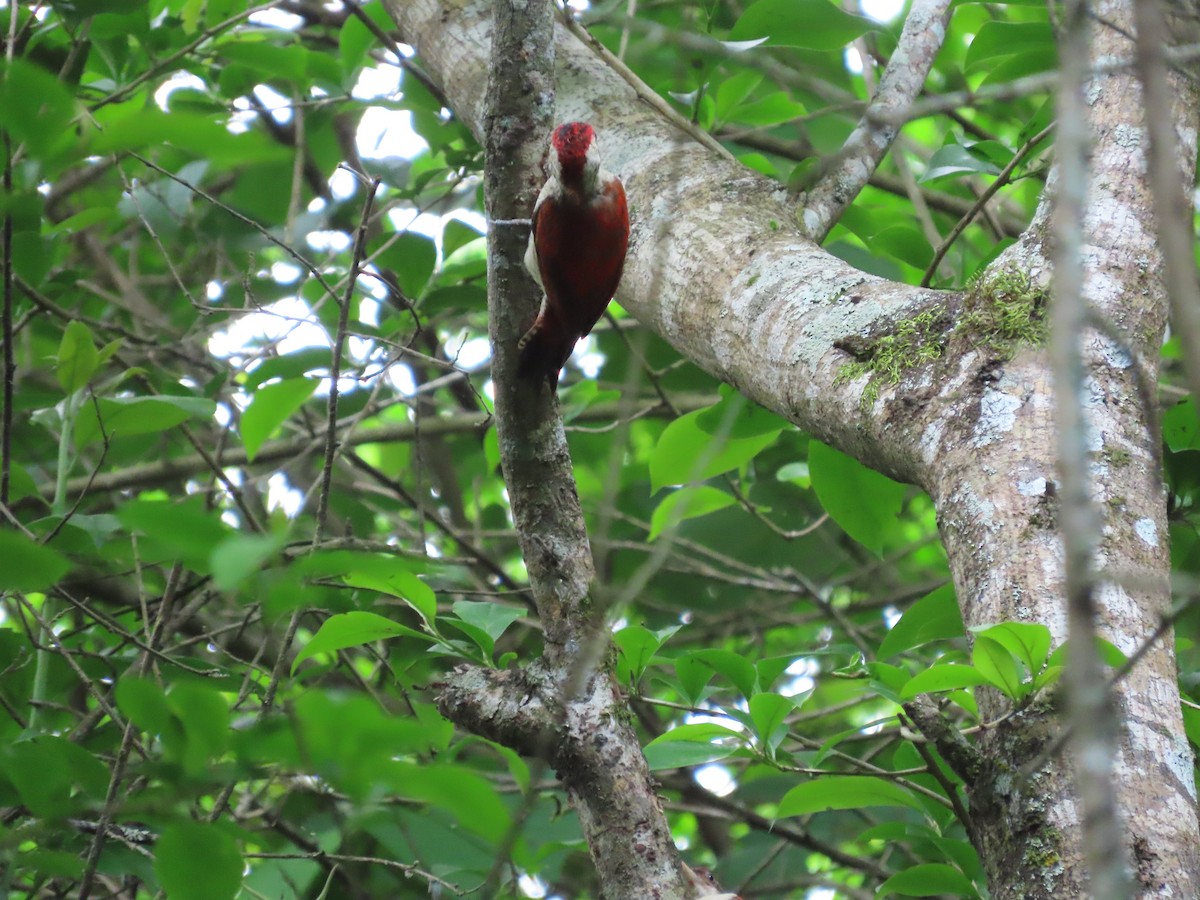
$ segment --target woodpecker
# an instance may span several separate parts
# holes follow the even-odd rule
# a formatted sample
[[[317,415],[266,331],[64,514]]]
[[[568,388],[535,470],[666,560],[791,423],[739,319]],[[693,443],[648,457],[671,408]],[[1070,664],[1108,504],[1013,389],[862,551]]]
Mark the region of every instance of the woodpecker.
[[[723,892],[711,871],[705,867],[690,867],[683,863],[684,874],[688,876],[689,881],[696,889],[698,896],[708,897],[712,900],[741,900],[738,896],[731,893]]]
[[[619,178],[603,168],[593,126],[579,121],[559,125],[551,135],[547,161],[548,177],[534,206],[529,244],[523,261],[545,294],[537,319],[519,341],[519,376],[536,380],[545,378],[552,393],[556,392],[559,374],[580,338],[589,334],[609,303],[621,278],[629,238],[629,221],[625,191]]]

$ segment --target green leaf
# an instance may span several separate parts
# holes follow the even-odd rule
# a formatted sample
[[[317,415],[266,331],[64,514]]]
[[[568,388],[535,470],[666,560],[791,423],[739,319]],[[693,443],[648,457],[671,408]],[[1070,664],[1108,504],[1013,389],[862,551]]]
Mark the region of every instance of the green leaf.
[[[1032,687],[1032,692],[1039,692],[1055,684],[1061,677],[1065,670],[1065,666],[1046,666],[1034,679]]]
[[[750,698],[748,704],[750,716],[755,728],[755,732],[761,745],[768,756],[773,756],[776,750],[788,733],[787,718],[795,711],[796,705],[792,699],[778,694],[765,692],[756,694]]]
[[[704,690],[715,674],[713,667],[696,658],[694,653],[685,653],[676,658],[674,665],[676,674],[680,687],[689,703],[697,706],[705,694]]]
[[[412,298],[420,298],[434,271],[437,261],[436,245],[429,237],[415,232],[407,232],[397,235],[393,233],[385,235],[387,247],[376,259],[376,263],[393,271],[405,296]]]
[[[139,532],[143,537],[138,546],[144,561],[164,559],[181,561],[207,574],[213,549],[233,531],[229,526],[222,522],[218,511],[206,509],[203,495],[193,495],[182,501],[176,502],[149,499],[132,501],[119,507],[117,517],[126,528]]]
[[[831,810],[843,810],[886,806],[922,809],[921,801],[906,788],[892,781],[868,776],[824,776],[799,785],[788,791],[780,801],[777,813],[778,818],[816,813]]]
[[[267,359],[246,374],[242,382],[244,389],[248,392],[256,392],[260,385],[275,378],[294,379],[316,371],[329,372],[332,365],[332,350],[327,347],[307,347],[285,355]]]
[[[768,46],[788,46],[819,50],[837,50],[869,31],[878,27],[872,20],[846,13],[828,0],[759,0],[747,8],[729,34],[731,40],[740,41],[766,37]]]
[[[232,900],[240,889],[244,863],[235,841],[220,828],[212,824],[193,822],[184,822],[167,826],[155,844],[154,869],[169,900]]]
[[[305,556],[292,564],[292,570],[301,575],[341,579],[345,584],[401,598],[420,614],[430,632],[436,634],[437,602],[433,590],[418,577],[417,572],[421,570],[421,563],[388,554],[345,551],[322,551]]]
[[[470,637],[482,651],[486,660],[491,662],[495,646],[495,642],[511,624],[525,614],[525,609],[494,603],[459,600],[454,603],[452,609],[459,619],[446,619],[445,622],[458,628]]]
[[[899,702],[899,694],[909,680],[909,673],[901,667],[878,661],[874,661],[867,664],[867,670],[870,675],[872,688],[886,698]]]
[[[527,613],[523,608],[492,602],[480,602],[460,600],[454,602],[452,609],[459,618],[472,624],[484,631],[494,640],[498,640],[511,624]]]
[[[1163,438],[1170,450],[1175,453],[1191,449],[1200,449],[1200,422],[1198,418],[1194,399],[1190,397],[1174,405],[1164,413],[1162,421]]]
[[[613,634],[613,640],[619,651],[618,674],[623,684],[636,685],[645,669],[660,646],[660,642],[653,632],[641,626],[626,626]]]
[[[39,66],[20,59],[15,59],[5,65],[0,60],[0,116],[15,145],[22,144],[35,160],[58,162],[77,144],[78,134],[72,124],[76,111],[75,98],[55,76]]]
[[[908,700],[925,693],[934,693],[960,689],[988,683],[988,679],[982,673],[972,666],[957,664],[943,664],[930,667],[916,674],[905,683],[900,694],[901,700]]]
[[[71,564],[66,557],[57,551],[39,544],[19,532],[6,528],[0,528],[0,590],[11,590],[25,592],[41,591],[52,586],[71,569]]]
[[[925,171],[917,181],[927,183],[942,179],[948,179],[968,174],[981,174],[994,175],[999,173],[1000,169],[992,163],[972,155],[968,149],[956,143],[950,143],[937,150],[930,158]]]
[[[706,431],[700,425],[700,418],[706,411],[702,410],[687,414],[672,422],[662,433],[650,459],[651,489],[653,494],[666,485],[677,485],[702,481],[746,464],[764,449],[774,443],[782,428],[777,428],[745,438],[722,438]]]
[[[756,437],[769,434],[776,435],[790,426],[785,419],[748,399],[728,385],[722,384],[719,388],[720,399],[710,407],[699,411],[696,424],[703,431],[713,437],[739,439]]]
[[[814,439],[809,444],[808,459],[813,488],[826,512],[849,535],[876,555],[881,557],[885,539],[896,527],[896,520],[907,488],[870,469],[850,457]]]
[[[964,626],[952,583],[947,583],[914,603],[908,609],[885,636],[879,647],[878,656],[882,659],[886,659],[918,646],[937,640],[944,640],[964,636]]]
[[[1017,660],[1009,650],[999,643],[987,637],[976,637],[972,655],[972,664],[987,681],[1011,699],[1018,700],[1027,693],[1017,664]]]
[[[352,586],[373,590],[402,599],[420,615],[431,632],[436,634],[437,601],[433,590],[404,565],[403,561],[398,558],[373,557],[374,565],[365,566],[348,571],[344,576],[345,583]]]
[[[500,452],[499,447],[498,432],[494,424],[489,426],[484,436],[483,445],[486,465],[489,472],[496,472],[500,466]]]
[[[374,613],[362,611],[357,611],[332,616],[326,620],[297,656],[290,669],[293,675],[301,662],[320,653],[327,653],[350,647],[359,646],[378,640],[401,636],[415,637],[423,641],[431,641],[429,636]]]
[[[653,513],[648,540],[653,541],[664,532],[689,519],[698,518],[735,504],[734,498],[727,493],[706,485],[682,487],[670,493],[660,502]]]
[[[744,739],[739,732],[717,723],[695,723],[678,726],[654,739],[643,750],[651,770],[658,770],[698,765],[729,757],[738,751]]]
[[[726,79],[717,86],[715,100],[715,113],[717,121],[721,123],[728,121],[732,112],[743,103],[746,99],[763,80],[762,73],[746,69]]]
[[[232,33],[230,38],[217,42],[216,52],[227,61],[237,63],[267,76],[280,77],[293,81],[301,80],[305,76],[307,65],[307,51],[301,45],[281,42],[276,39],[277,35],[291,35],[286,31],[275,31],[269,35],[261,31],[243,31],[239,33]]]
[[[377,39],[357,15],[348,15],[339,33],[339,48],[341,61],[349,86],[353,85],[353,77],[361,66],[368,65],[367,52],[377,45]],[[360,3],[360,9],[385,32],[394,27],[381,2]]]
[[[636,625],[622,628],[613,635],[613,640],[619,650],[618,673],[624,683],[636,684],[655,654],[665,642],[683,626],[672,626],[657,632]]]
[[[79,320],[71,320],[64,330],[57,357],[56,377],[65,394],[71,395],[87,385],[99,364],[99,355],[95,346],[90,329]]]
[[[1182,710],[1185,729],[1185,732],[1190,742],[1196,747],[1200,748],[1200,710],[1194,708],[1190,706],[1184,706]]]
[[[803,489],[811,488],[811,476],[807,460],[788,463],[780,467],[776,473],[776,480],[789,482]]]
[[[853,727],[839,732],[827,739],[810,759],[810,765],[815,767],[821,765],[833,749],[844,740],[849,737],[863,733],[861,727]]]
[[[15,857],[15,870],[35,871],[41,875],[57,878],[76,879],[81,878],[85,867],[85,860],[77,854],[64,851],[34,850],[18,851]]]
[[[1053,29],[1048,21],[1032,22],[1009,22],[994,20],[985,22],[975,34],[967,50],[964,64],[967,71],[975,71],[994,66],[996,60],[1004,57],[1042,54],[1046,51],[1053,53],[1056,45]]]
[[[263,444],[287,418],[291,416],[314,392],[318,382],[314,379],[300,378],[285,380],[260,387],[255,391],[253,400],[241,416],[240,428],[248,459],[252,463]]]
[[[731,651],[716,649],[704,649],[690,654],[691,659],[710,668],[727,679],[747,698],[754,695],[757,685],[757,673],[752,663],[744,656]]]
[[[1120,667],[1128,661],[1128,656],[1112,643],[1102,638],[1096,638],[1095,642],[1096,650],[1104,664],[1115,669]],[[1066,641],[1058,646],[1050,655],[1047,660],[1047,666],[1065,666],[1070,658],[1070,641]]]
[[[1035,674],[1041,671],[1046,662],[1050,650],[1051,636],[1049,628],[1044,625],[1035,623],[1006,622],[988,627],[974,627],[970,630],[979,637],[986,637],[997,642],[1023,663],[1030,674]]]
[[[70,772],[66,759],[60,754],[49,752],[37,742],[16,742],[5,752],[4,767],[6,776],[16,789],[22,801],[34,815],[47,818],[55,818],[67,815],[72,811],[70,800]]]
[[[980,87],[1006,83],[1032,75],[1053,70],[1058,66],[1058,60],[1055,46],[1050,46],[1039,50],[1006,56],[987,68],[985,75],[980,83]]]
[[[230,737],[229,708],[221,693],[208,685],[185,682],[174,686],[166,698],[169,709],[182,727],[184,738],[180,759],[185,773],[193,777],[198,777],[204,774],[213,759],[217,758],[228,748]]]
[[[396,791],[402,796],[431,803],[440,810],[448,811],[467,829],[491,842],[499,842],[510,826],[510,819],[507,809],[490,781],[461,765],[443,765],[428,762],[420,764],[404,763],[394,767],[393,781]]]
[[[443,254],[448,256],[472,241],[476,240],[481,236],[481,232],[475,227],[455,218],[443,219],[442,248]]]
[[[762,658],[756,662],[757,684],[759,690],[766,691],[799,659],[795,654],[788,654],[783,656]],[[808,695],[795,695],[791,698],[794,704],[798,707]]]
[[[457,655],[474,662],[491,666],[496,642],[483,630],[470,623],[457,618],[448,618],[443,620],[444,625],[465,634],[480,652],[476,654],[471,648],[458,642],[448,639],[443,650],[452,655]]]
[[[215,412],[216,404],[207,398],[179,396],[155,396],[157,397],[101,398],[94,404],[89,403],[82,406],[76,426],[75,445],[81,448],[104,434],[110,438],[162,432],[174,427],[192,418],[209,420]]]
[[[737,107],[730,116],[730,120],[741,124],[759,127],[768,127],[792,121],[805,115],[806,109],[804,105],[796,101],[787,93],[780,91],[768,95],[759,100],[743,104]]]
[[[138,100],[125,103],[109,104],[94,114],[102,130],[94,133],[88,151],[95,155],[121,154],[133,150],[166,145],[218,166],[247,165],[255,163],[284,163],[290,159],[289,151],[281,145],[273,143],[262,131],[254,130],[238,133],[231,132],[226,126],[227,115],[203,114],[178,110],[167,113]],[[190,191],[182,185],[175,186],[190,196]]]
[[[172,712],[162,688],[153,680],[134,676],[124,676],[116,686],[116,698],[118,708],[141,729],[154,734],[163,734],[170,728],[172,720]]]
[[[39,735],[31,740],[17,741],[7,748],[0,760],[0,769],[12,784],[26,806],[36,815],[47,818],[55,818],[75,813],[81,808],[84,798],[76,796],[74,789],[78,785],[96,801],[103,801],[108,781],[107,767],[85,749],[58,736]]]
[[[436,279],[437,284],[443,286],[453,285],[466,280],[483,277],[486,272],[486,237],[480,237],[463,245],[447,256]]]
[[[873,252],[883,252],[915,268],[925,269],[933,259],[933,249],[924,234],[916,227],[909,225],[896,225],[880,229],[871,239],[870,247]]]
[[[43,222],[43,235],[48,237],[63,234],[72,234],[81,233],[94,225],[102,223],[115,223],[120,221],[119,215],[112,208],[101,208],[93,207],[70,216],[56,223]],[[71,324],[75,324],[79,320],[72,320]]]
[[[223,540],[213,549],[210,562],[214,585],[218,590],[227,591],[234,589],[242,582],[261,569],[266,562],[275,556],[287,541],[286,531],[268,534],[235,534]]]
[[[915,897],[925,897],[951,895],[974,898],[980,896],[973,883],[959,870],[949,865],[938,863],[926,863],[913,866],[898,873],[887,879],[877,890],[876,897],[886,897],[894,894]]]

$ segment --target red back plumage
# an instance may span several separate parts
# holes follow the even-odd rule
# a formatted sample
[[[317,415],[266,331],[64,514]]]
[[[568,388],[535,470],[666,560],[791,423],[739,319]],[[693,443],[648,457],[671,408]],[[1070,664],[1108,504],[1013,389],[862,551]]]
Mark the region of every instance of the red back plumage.
[[[551,146],[557,158],[557,178],[552,176],[534,211],[531,239],[535,249],[538,274],[545,292],[545,302],[534,326],[522,340],[519,374],[546,378],[554,390],[559,372],[579,338],[589,334],[615,292],[621,276],[628,242],[629,226],[626,198],[620,179],[602,172],[595,154],[595,132],[588,123],[574,122],[561,125],[552,133]]]

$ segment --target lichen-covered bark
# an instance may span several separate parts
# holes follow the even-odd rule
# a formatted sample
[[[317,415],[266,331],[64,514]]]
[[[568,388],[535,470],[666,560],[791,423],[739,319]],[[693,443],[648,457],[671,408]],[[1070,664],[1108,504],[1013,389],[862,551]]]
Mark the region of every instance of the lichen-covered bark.
[[[1137,364],[1153,387],[1166,310],[1145,169],[1145,136],[1139,86],[1129,72],[1095,77],[1088,91],[1093,142],[1085,234],[1085,294],[1090,308],[1109,325],[1091,331],[1085,341],[1086,403],[1093,496],[1105,516],[1099,558],[1102,579],[1096,595],[1102,635],[1130,655],[1153,633],[1169,606],[1167,522],[1158,462],[1158,440],[1136,382]],[[1007,362],[969,351],[957,359],[957,370],[939,394],[948,400],[926,415],[932,493],[967,626],[1010,620],[1047,623],[1059,642],[1066,638],[1062,557],[1055,489],[1058,480],[1049,363],[1044,349],[1028,348]],[[1140,897],[1195,896],[1200,880],[1195,791],[1190,750],[1183,732],[1172,641],[1168,633],[1118,685],[1115,697],[1122,726],[1116,789],[1126,825],[1128,863],[1137,876]],[[1069,764],[1061,757],[1026,784],[1012,776],[1058,734],[1059,710],[1032,709],[980,737],[980,748],[999,765],[973,786],[972,804],[1000,814],[981,816],[992,893],[996,898],[1080,897],[1084,892],[1078,809]],[[1054,176],[1034,224],[991,270],[1028,273],[1034,281],[1047,286],[1052,275],[1046,236]],[[1175,116],[1183,149],[1180,170],[1191,177],[1196,136],[1196,102],[1186,81],[1179,78]],[[1113,27],[1095,26],[1093,39],[1096,58],[1131,57],[1132,43]],[[1128,4],[1111,2],[1096,7],[1101,18],[1130,30]],[[998,717],[1005,708],[996,698],[981,705],[984,717]]]
[[[540,661],[526,670],[492,672],[466,667],[456,670],[439,693],[439,709],[462,727],[531,756],[545,756],[553,767],[578,815],[607,898],[639,898],[650,900],[682,900],[696,895],[682,868],[637,740],[629,724],[619,718],[620,701],[611,680],[601,673],[590,679],[573,702],[561,706],[562,676]]]
[[[633,240],[619,299],[626,308],[695,362],[799,426],[882,471],[923,486],[933,497],[967,625],[1010,620],[1040,622],[1064,639],[1063,572],[1055,494],[1057,481],[1050,369],[1045,348],[993,349],[956,332],[939,360],[912,368],[863,408],[864,377],[848,381],[838,375],[853,358],[844,350],[932,309],[955,317],[963,298],[896,284],[859,272],[804,238],[780,186],[702,148],[636,98],[633,88],[563,30],[558,31],[558,118],[585,118],[597,124],[610,166],[624,178],[633,220]],[[1100,556],[1103,580],[1097,595],[1103,635],[1130,654],[1154,631],[1168,605],[1167,525],[1153,432],[1134,378],[1139,364],[1152,391],[1166,311],[1145,172],[1145,142],[1139,89],[1128,69],[1095,78],[1088,95],[1094,147],[1085,244],[1086,299],[1106,325],[1088,334],[1085,351],[1092,479],[1105,519]],[[1061,754],[1026,781],[1020,771],[1060,731],[1059,713],[1045,704],[1027,709],[979,735],[983,775],[970,784],[980,850],[996,898],[1082,897],[1085,881],[1071,771]],[[1130,860],[1144,897],[1190,897],[1200,894],[1200,842],[1190,752],[1183,732],[1170,637],[1159,642],[1119,685],[1116,697],[1123,728],[1117,776]],[[415,45],[464,122],[479,130],[483,91],[479,47],[488,45],[487,3],[388,0],[405,40]],[[1047,222],[1055,187],[1053,174],[1037,220],[982,278],[976,291],[1015,273],[1045,288],[1051,275]],[[1093,39],[1096,58],[1131,57],[1130,0],[1095,3],[1099,21]],[[1181,178],[1193,177],[1197,103],[1190,82],[1179,78],[1174,112],[1181,141]],[[1007,707],[995,696],[981,705],[986,718],[999,719]]]

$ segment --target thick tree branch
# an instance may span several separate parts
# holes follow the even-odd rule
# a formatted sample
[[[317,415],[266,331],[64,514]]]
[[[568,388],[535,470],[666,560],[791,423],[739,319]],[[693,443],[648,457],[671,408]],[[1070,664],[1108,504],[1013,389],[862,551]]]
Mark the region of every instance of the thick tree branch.
[[[921,482],[921,428],[897,398],[897,387],[883,384],[873,409],[862,404],[864,380],[846,380],[842,367],[853,360],[838,346],[887,332],[896,321],[953,307],[958,295],[914,288],[863,273],[811,243],[795,224],[795,208],[778,184],[679,136],[680,131],[639,100],[633,88],[588,47],[560,27],[556,35],[559,119],[590,120],[603,136],[606,161],[625,181],[632,217],[631,246],[618,299],[624,307],[698,365],[818,437],[903,480]],[[480,134],[484,122],[481,47],[488,46],[490,26],[487,4],[472,0],[451,8],[433,0],[387,1],[404,39],[417,47],[461,119]]]
[[[921,91],[934,60],[943,43],[951,4],[949,0],[914,0],[905,22],[896,48],[880,80],[879,88],[858,125],[847,139],[831,168],[824,172],[816,185],[804,199],[801,221],[808,234],[819,242],[823,240],[842,213],[868,182],[897,135],[900,127],[891,123],[909,107]]]

